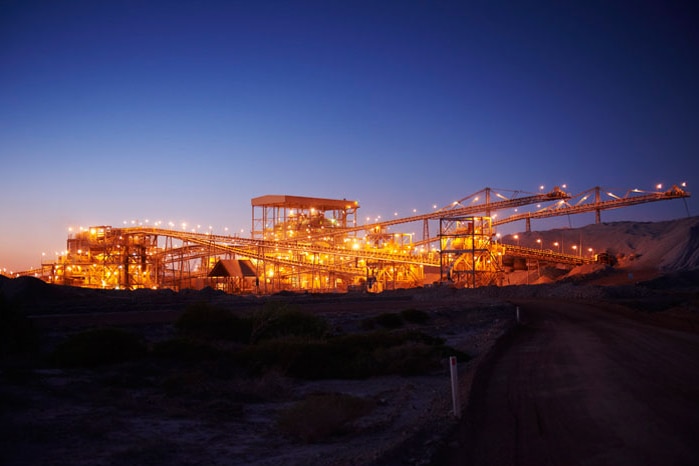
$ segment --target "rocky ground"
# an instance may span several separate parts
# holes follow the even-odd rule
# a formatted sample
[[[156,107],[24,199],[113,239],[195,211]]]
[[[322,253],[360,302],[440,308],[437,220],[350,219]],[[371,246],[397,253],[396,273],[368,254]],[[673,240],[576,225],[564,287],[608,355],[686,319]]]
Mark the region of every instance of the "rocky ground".
[[[0,455],[3,464],[81,465],[160,464],[184,465],[245,464],[271,465],[421,464],[426,463],[443,434],[456,423],[452,405],[448,361],[443,361],[442,368],[420,376],[385,376],[359,380],[302,381],[271,372],[258,377],[239,377],[228,380],[193,380],[202,375],[186,364],[172,380],[162,381],[162,367],[153,367],[154,362],[124,363],[92,369],[65,369],[46,364],[17,360],[4,363],[0,388],[2,408]],[[491,297],[473,297],[453,289],[388,293],[380,296],[325,296],[291,295],[263,298],[290,301],[303,310],[325,316],[337,332],[358,332],[368,317],[409,308],[425,310],[430,316],[429,323],[411,325],[428,334],[445,338],[447,344],[470,355],[473,359],[459,363],[461,398],[466,399],[469,381],[480,357],[514,321],[514,306]],[[82,329],[106,325],[123,327],[141,333],[150,343],[170,337],[173,331],[172,323],[183,305],[206,298],[208,302],[238,310],[258,305],[260,298],[233,297],[208,291],[169,295],[171,311],[160,293],[124,293],[120,296],[76,290],[57,289],[28,279],[4,283],[15,297],[24,295],[45,338],[43,349]],[[279,427],[280,412],[315,393],[345,393],[369,401],[370,409],[339,433],[319,440],[300,439]],[[154,310],[123,310],[121,304],[110,308],[109,302],[137,298],[142,308],[150,300]],[[316,423],[318,414],[309,413],[308,424]]]
[[[225,381],[197,379],[201,375],[188,366],[164,384],[154,363],[125,363],[93,369],[65,369],[35,362],[15,360],[3,364],[0,389],[1,412],[0,459],[5,465],[119,465],[123,464],[220,465],[250,464],[265,465],[370,465],[428,464],[458,420],[453,413],[447,360],[439,369],[416,377],[386,376],[357,380],[298,381],[272,372],[258,377],[241,377]],[[461,290],[442,288],[407,290],[371,295],[287,295],[262,298],[229,296],[209,291],[178,293],[93,293],[87,290],[58,290],[30,279],[5,281],[3,288],[16,297],[23,295],[49,345],[88,326],[118,325],[138,332],[151,342],[168,338],[173,331],[172,322],[186,304],[206,300],[217,305],[239,310],[259,305],[261,300],[282,300],[329,319],[336,332],[359,332],[366,317],[412,308],[425,311],[431,316],[426,324],[410,324],[427,333],[444,338],[448,345],[470,355],[472,360],[458,364],[460,397],[465,406],[472,379],[482,358],[503,334],[514,325],[517,299],[548,297],[594,302],[614,312],[660,325],[699,330],[696,272],[684,272],[675,276],[666,275],[649,282],[611,286],[594,285],[600,273],[559,284]],[[368,401],[370,408],[341,432],[318,440],[303,440],[281,428],[279,420],[285,409],[315,393],[348,394]],[[317,422],[318,413],[308,413],[308,423]],[[133,311],[128,302],[139,303]]]

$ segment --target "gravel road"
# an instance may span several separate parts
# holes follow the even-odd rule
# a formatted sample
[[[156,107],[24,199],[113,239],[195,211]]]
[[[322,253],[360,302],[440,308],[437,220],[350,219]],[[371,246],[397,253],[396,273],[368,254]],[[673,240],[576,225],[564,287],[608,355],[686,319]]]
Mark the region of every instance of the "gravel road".
[[[523,323],[499,345],[476,377],[468,409],[455,439],[438,460],[439,464],[474,465],[699,465],[699,335],[653,327],[601,310],[593,305],[576,302],[532,300],[519,302]]]

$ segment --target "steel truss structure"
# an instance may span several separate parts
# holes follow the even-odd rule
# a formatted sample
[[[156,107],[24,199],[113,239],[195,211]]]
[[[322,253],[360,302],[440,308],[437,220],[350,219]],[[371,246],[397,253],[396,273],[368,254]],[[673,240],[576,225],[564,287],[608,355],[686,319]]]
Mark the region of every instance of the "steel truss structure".
[[[495,236],[490,217],[482,217],[471,216],[467,217],[450,217],[440,218],[440,280],[463,286],[474,288],[481,286],[502,284],[503,275],[502,258],[505,252],[505,246],[492,241]]]
[[[252,199],[252,238],[144,226],[117,228],[109,226],[94,226],[69,235],[66,251],[55,261],[16,275],[34,275],[52,283],[107,289],[166,288],[176,289],[211,287],[243,293],[271,293],[286,290],[325,292],[364,289],[372,291],[411,287],[440,282],[469,287],[500,284],[502,276],[502,258],[505,254],[532,260],[581,264],[595,259],[504,245],[496,241],[495,226],[510,222],[535,218],[609,209],[640,203],[689,197],[689,193],[675,187],[666,192],[641,193],[602,200],[600,188],[593,188],[595,202],[585,203],[591,195],[572,196],[558,188],[539,194],[509,192],[487,188],[432,212],[362,225],[357,224],[358,203],[354,201],[279,195],[262,196]],[[414,222],[423,225],[423,238],[415,242],[412,234],[391,232],[391,227]],[[534,212],[495,219],[496,213],[531,204],[546,205]],[[429,237],[429,222],[439,222],[439,234]]]

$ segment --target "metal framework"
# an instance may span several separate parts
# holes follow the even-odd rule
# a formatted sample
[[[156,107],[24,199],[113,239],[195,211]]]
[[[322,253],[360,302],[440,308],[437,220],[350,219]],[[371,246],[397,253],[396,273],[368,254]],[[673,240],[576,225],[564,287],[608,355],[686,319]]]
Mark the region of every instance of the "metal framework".
[[[577,195],[561,199],[534,212],[520,213],[504,218],[493,223],[497,226],[518,221],[525,220],[526,231],[531,231],[531,220],[564,215],[577,214],[589,212],[595,212],[595,223],[601,223],[601,211],[652,202],[676,199],[683,199],[690,197],[689,193],[674,184],[670,189],[662,192],[649,192],[638,189],[632,189],[620,196],[613,193],[609,190],[598,186],[585,191]]]
[[[356,226],[356,214],[359,206],[357,201],[338,200],[284,195],[267,195],[251,199],[252,211],[252,226],[251,235],[253,239],[259,238],[265,240],[297,240],[325,230],[339,229],[346,230],[349,225]]]
[[[285,290],[303,290],[320,292],[341,291],[355,288],[376,291],[417,286],[439,281],[467,287],[500,284],[503,273],[502,258],[505,254],[532,260],[576,264],[589,262],[595,259],[499,244],[494,235],[496,225],[519,220],[552,216],[609,209],[640,203],[690,197],[688,193],[676,186],[666,192],[642,193],[634,189],[622,197],[609,194],[612,200],[602,200],[600,187],[574,197],[557,188],[549,192],[523,195],[487,188],[432,212],[362,225],[357,224],[358,203],[354,201],[280,195],[268,195],[252,199],[252,229],[250,238],[142,226],[120,228],[97,226],[69,234],[66,252],[54,261],[15,275],[33,275],[54,283],[95,288],[125,289],[146,288],[199,288],[210,286],[230,292],[270,293]],[[391,227],[414,222],[423,226],[423,238],[415,242],[412,234],[391,232]],[[496,219],[497,212],[530,204],[547,205],[534,212]],[[429,222],[439,222],[439,235],[429,238]],[[588,202],[594,192],[594,202]]]
[[[446,217],[440,219],[440,277],[441,281],[472,288],[490,285],[501,284],[503,275],[502,258],[505,248],[493,242],[494,234],[490,217],[482,217],[470,216],[468,217]]]

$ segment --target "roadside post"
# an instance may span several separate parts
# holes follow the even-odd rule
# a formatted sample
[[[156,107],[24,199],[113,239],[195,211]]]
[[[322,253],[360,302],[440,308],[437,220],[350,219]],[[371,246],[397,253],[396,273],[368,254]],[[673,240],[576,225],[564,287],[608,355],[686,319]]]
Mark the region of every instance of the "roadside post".
[[[450,362],[451,386],[452,394],[453,412],[455,417],[460,418],[460,403],[458,389],[458,382],[457,359],[455,356],[451,356],[449,360]]]

